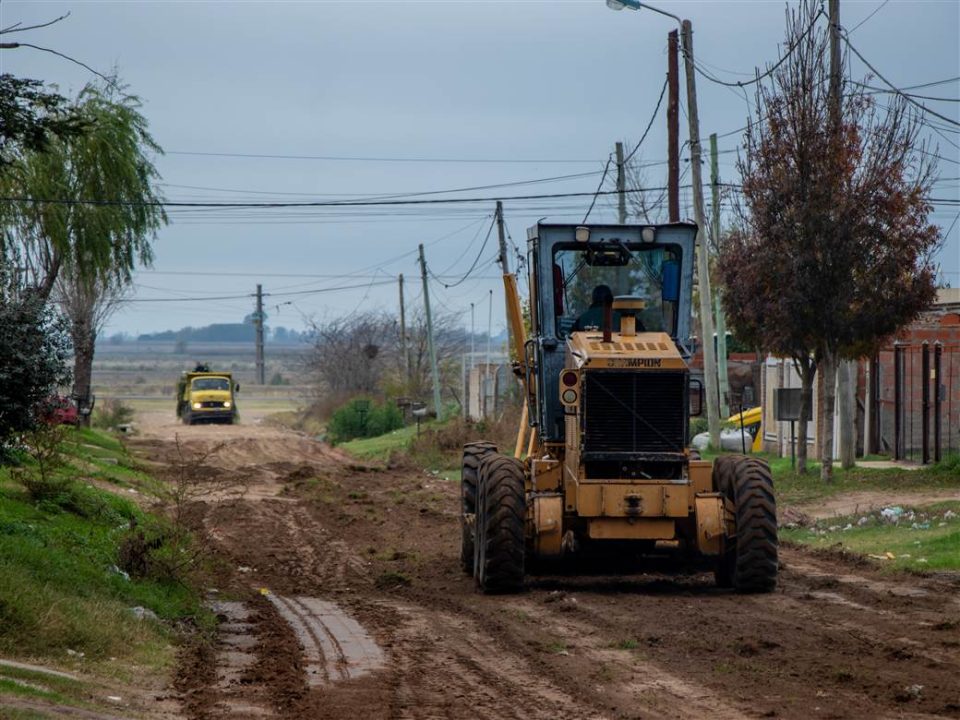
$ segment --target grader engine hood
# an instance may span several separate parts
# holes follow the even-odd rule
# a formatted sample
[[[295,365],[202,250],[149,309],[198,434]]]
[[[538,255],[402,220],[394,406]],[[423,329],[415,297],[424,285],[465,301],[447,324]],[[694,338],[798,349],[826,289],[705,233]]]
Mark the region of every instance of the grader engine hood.
[[[611,342],[607,343],[603,342],[603,334],[596,332],[574,332],[568,341],[569,352],[577,369],[611,369],[649,371],[665,370],[684,371],[687,366],[670,337],[665,333],[640,333],[628,336],[613,332]]]
[[[662,333],[612,334],[609,342],[603,342],[602,334],[588,331],[572,333],[568,341],[567,367],[577,370],[579,386],[576,410],[578,428],[568,428],[579,435],[579,448],[585,461],[616,462],[645,457],[677,455],[685,451],[687,436],[688,368],[669,335]]]

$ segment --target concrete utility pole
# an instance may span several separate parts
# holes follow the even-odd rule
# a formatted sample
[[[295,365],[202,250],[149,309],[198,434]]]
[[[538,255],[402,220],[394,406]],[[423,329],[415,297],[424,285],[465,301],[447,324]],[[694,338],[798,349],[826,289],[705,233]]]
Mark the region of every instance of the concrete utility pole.
[[[840,359],[837,365],[837,395],[838,433],[837,437],[841,467],[848,468],[855,466],[856,448],[855,416],[857,367],[856,361]],[[829,0],[830,50],[830,82],[829,89],[830,115],[834,133],[841,132],[842,114],[842,63],[840,25],[840,0]],[[825,382],[833,383],[835,378],[824,378]]]
[[[493,292],[491,289],[488,296],[488,326],[486,356],[486,362],[484,375],[483,406],[483,415],[485,419],[488,415],[488,408],[487,399],[490,393],[490,372],[492,361],[492,314]]]
[[[841,89],[842,73],[840,39],[840,11],[839,0],[829,0],[830,50],[830,81],[829,92],[831,104],[831,118],[834,123],[835,129],[839,129],[841,102]]]
[[[256,374],[257,382],[260,386],[265,384],[264,338],[264,322],[262,298],[262,285],[257,283],[256,290],[255,334],[256,360]]]
[[[629,8],[636,11],[648,10],[671,18],[679,24],[681,29],[681,45],[684,57],[687,90],[691,161],[692,190],[695,221],[698,227],[697,238],[697,270],[699,278],[700,314],[708,426],[710,433],[710,444],[719,450],[720,444],[720,423],[718,403],[716,356],[712,340],[713,334],[708,249],[704,240],[706,227],[701,168],[701,152],[697,103],[692,30],[691,22],[639,0],[607,0],[606,5],[615,11]]]
[[[468,373],[468,381],[467,385],[468,391],[464,393],[465,400],[464,405],[468,408],[466,417],[470,417],[470,390],[472,386],[472,374],[475,364],[475,303],[470,303],[471,320],[470,343],[470,360]]]
[[[714,329],[711,301],[711,287],[709,271],[709,260],[705,229],[706,225],[701,168],[701,150],[693,47],[692,26],[690,20],[683,20],[681,26],[681,40],[685,66],[687,92],[694,218],[698,227],[697,238],[697,265],[699,281],[699,301],[704,367],[704,384],[707,397],[707,416],[711,447],[720,449],[720,422],[718,402],[718,381],[716,356],[712,340]]]
[[[722,305],[722,293],[719,287],[715,294],[715,299],[719,393],[720,414],[722,419],[730,416],[730,393],[728,371],[725,315]],[[710,137],[711,172],[712,208],[712,236],[715,247],[719,248],[721,228],[720,217],[720,198],[718,156],[717,136],[714,132]]]
[[[404,284],[404,277],[402,273],[398,277],[399,285],[400,321],[401,344],[402,360],[404,367],[406,382],[409,389],[411,370],[411,365],[408,352],[405,313]]]
[[[674,30],[668,34],[668,95],[667,118],[668,140],[668,198],[669,222],[679,222],[680,218],[679,197],[679,86],[678,77],[679,73],[678,64],[678,32]]]
[[[618,221],[621,225],[626,224],[627,220],[625,189],[626,182],[625,177],[624,154],[623,143],[618,141],[616,145],[617,179],[618,207]]]
[[[442,411],[440,387],[440,383],[430,307],[427,268],[424,253],[424,245],[419,244],[419,259],[421,267],[425,313],[427,326],[428,347],[431,365],[431,370],[435,411],[438,420],[442,419]]]

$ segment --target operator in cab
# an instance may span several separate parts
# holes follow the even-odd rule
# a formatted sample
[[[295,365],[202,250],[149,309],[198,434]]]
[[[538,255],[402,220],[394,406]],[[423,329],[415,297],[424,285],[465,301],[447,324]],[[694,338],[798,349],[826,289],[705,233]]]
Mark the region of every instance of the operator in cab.
[[[593,288],[591,304],[579,317],[573,327],[573,331],[582,331],[590,329],[602,329],[605,305],[613,303],[614,297],[611,288],[603,283]],[[620,332],[620,312],[612,312],[612,332]],[[641,332],[645,331],[643,324],[638,318],[636,331]]]
[[[582,331],[590,329],[602,329],[604,314],[604,307],[613,302],[613,293],[609,286],[601,284],[595,287],[592,292],[591,304],[579,317],[573,327],[573,331]],[[613,331],[619,331],[619,318],[615,314],[613,322]]]

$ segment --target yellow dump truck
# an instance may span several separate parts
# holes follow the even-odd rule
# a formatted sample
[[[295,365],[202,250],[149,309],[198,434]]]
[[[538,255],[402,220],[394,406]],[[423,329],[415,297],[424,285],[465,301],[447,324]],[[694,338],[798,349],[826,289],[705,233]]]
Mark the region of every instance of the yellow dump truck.
[[[239,384],[234,384],[230,372],[195,371],[182,373],[178,383],[177,398],[177,416],[187,425],[204,422],[233,424],[237,416],[235,395],[239,390]]]

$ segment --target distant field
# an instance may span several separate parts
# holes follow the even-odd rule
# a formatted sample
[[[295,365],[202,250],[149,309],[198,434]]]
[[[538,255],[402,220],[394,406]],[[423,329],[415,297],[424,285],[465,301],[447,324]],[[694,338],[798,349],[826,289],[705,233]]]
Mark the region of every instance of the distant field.
[[[214,370],[229,371],[241,386],[240,401],[249,406],[253,403],[278,403],[279,409],[306,404],[310,394],[309,377],[304,365],[305,345],[268,345],[266,349],[266,386],[255,386],[255,356],[254,347],[239,343],[189,343],[185,349],[172,342],[123,343],[121,344],[102,343],[97,348],[93,372],[94,393],[101,399],[116,398],[139,403],[161,398],[167,403],[174,395],[178,378],[183,371],[192,370],[198,362],[205,362]]]

